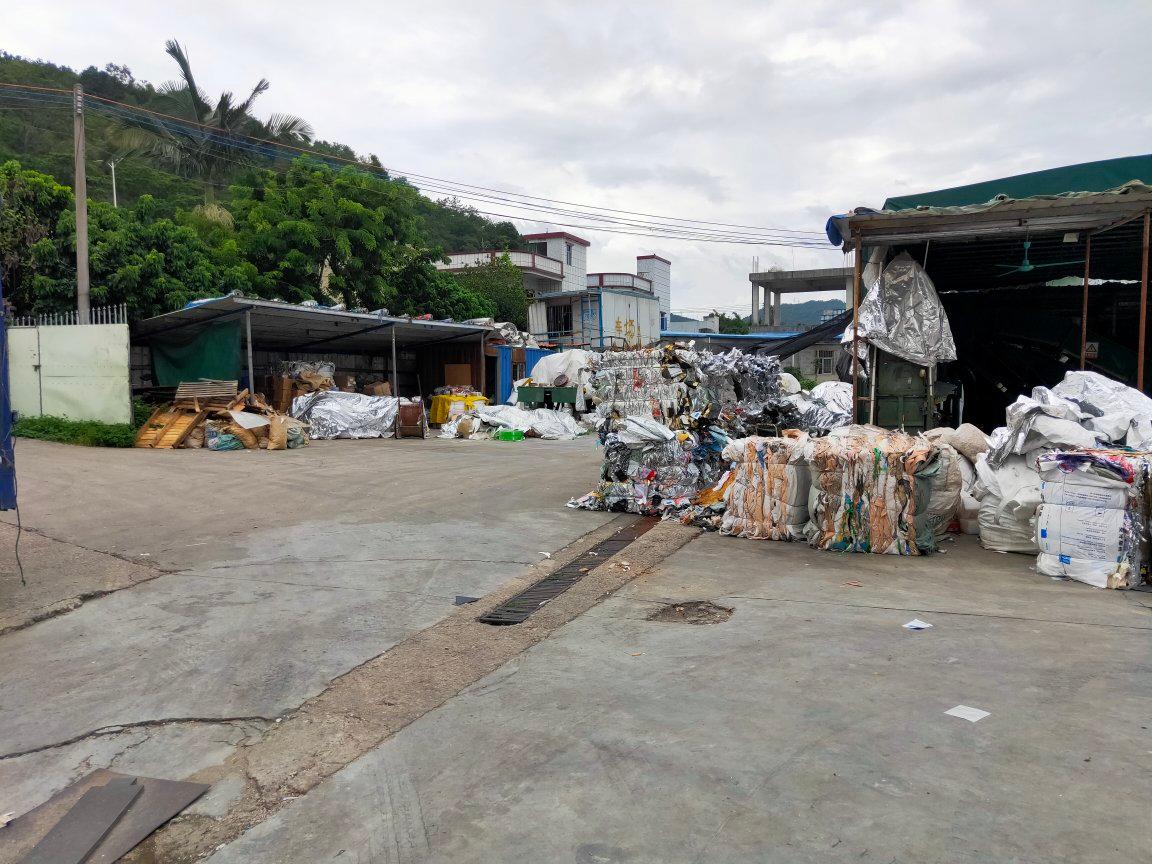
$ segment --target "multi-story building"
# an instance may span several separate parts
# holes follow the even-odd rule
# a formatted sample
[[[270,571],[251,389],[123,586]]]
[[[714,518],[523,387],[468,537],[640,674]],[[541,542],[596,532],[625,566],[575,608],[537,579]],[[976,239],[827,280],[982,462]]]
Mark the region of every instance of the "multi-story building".
[[[666,330],[670,313],[671,262],[656,255],[637,256],[636,272],[587,272],[587,253],[591,242],[566,232],[548,232],[524,235],[528,250],[508,252],[510,259],[523,273],[525,289],[532,301],[528,313],[529,330],[539,341],[597,350],[650,345],[659,341],[662,328]],[[456,252],[448,254],[449,262],[436,264],[441,270],[456,271],[492,260],[503,253],[486,249],[478,252]]]

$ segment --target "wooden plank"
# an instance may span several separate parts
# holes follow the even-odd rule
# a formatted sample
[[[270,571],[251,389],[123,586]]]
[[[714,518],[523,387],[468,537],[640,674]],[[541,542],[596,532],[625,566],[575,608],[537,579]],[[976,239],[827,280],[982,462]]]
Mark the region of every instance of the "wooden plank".
[[[175,400],[189,400],[196,397],[206,401],[229,401],[236,398],[238,385],[238,381],[212,380],[204,380],[189,382],[181,382],[176,389]]]
[[[107,835],[131,803],[140,795],[142,788],[130,777],[116,777],[105,785],[87,789],[75,804],[48,832],[36,845],[24,860],[23,864],[81,864]]]
[[[198,424],[207,418],[208,411],[189,409],[181,409],[174,421],[166,427],[154,446],[157,449],[175,449],[182,445]]]
[[[161,417],[165,416],[171,409],[167,406],[162,406],[155,409],[148,419],[137,432],[134,447],[151,447],[159,435],[160,427],[162,426]]]

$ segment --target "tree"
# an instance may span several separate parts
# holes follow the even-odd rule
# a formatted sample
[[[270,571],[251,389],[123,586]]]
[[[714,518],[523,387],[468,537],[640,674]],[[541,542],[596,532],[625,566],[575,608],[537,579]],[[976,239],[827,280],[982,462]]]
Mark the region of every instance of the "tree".
[[[0,166],[0,265],[6,299],[23,314],[74,307],[74,283],[68,287],[74,276],[74,223],[72,190],[46,174],[21,168],[20,163],[9,161]]]
[[[493,315],[497,320],[513,322],[521,330],[527,329],[527,312],[530,301],[524,287],[524,278],[522,272],[511,261],[506,253],[489,262],[468,267],[454,274],[455,281],[492,302],[495,310]]]
[[[434,252],[425,248],[415,207],[421,196],[412,186],[350,167],[339,170],[302,156],[283,173],[264,172],[262,185],[233,188],[232,208],[240,251],[259,271],[255,286],[260,295],[292,301],[315,300],[323,304],[342,302],[349,308],[387,308],[396,313],[461,318],[491,315],[495,305],[434,268]]]
[[[125,303],[134,317],[146,317],[175,309],[195,298],[223,295],[233,290],[250,292],[256,269],[241,256],[233,236],[219,225],[207,244],[194,227],[162,217],[154,199],[143,195],[133,207],[117,209],[99,201],[89,203],[91,298],[95,305]],[[5,296],[21,314],[32,314],[72,310],[76,305],[75,230],[72,191],[49,176],[22,168],[16,162],[0,165],[0,192],[5,202],[0,214],[0,272],[4,278]]]
[[[150,196],[142,196],[131,209],[115,209],[103,203],[91,207],[92,246],[90,261],[92,273],[92,300],[98,304],[126,303],[133,317],[148,317],[182,307],[191,300],[224,295],[233,291],[250,294],[257,270],[240,255],[234,239],[217,233],[215,246],[206,245],[195,228],[158,215],[155,203]]]
[[[740,316],[734,313],[723,313],[713,310],[713,315],[719,319],[719,333],[725,334],[748,334],[750,331],[750,324]]]
[[[306,144],[313,135],[310,125],[302,119],[288,114],[274,114],[266,121],[257,120],[251,112],[258,97],[269,89],[271,83],[262,78],[243,101],[237,102],[231,92],[223,92],[213,104],[206,93],[196,83],[186,51],[176,40],[166,42],[166,52],[179,66],[181,80],[162,84],[158,89],[191,124],[175,123],[165,117],[154,115],[130,115],[122,121],[129,129],[127,137],[131,145],[144,147],[179,171],[199,177],[203,183],[205,203],[211,203],[235,164],[249,165],[266,163],[269,159],[251,146],[244,136],[269,139],[282,143]]]

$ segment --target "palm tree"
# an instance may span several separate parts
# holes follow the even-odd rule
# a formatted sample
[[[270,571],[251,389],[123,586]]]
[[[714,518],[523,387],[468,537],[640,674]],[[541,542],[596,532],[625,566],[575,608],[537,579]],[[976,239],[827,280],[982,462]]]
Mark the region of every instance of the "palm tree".
[[[206,93],[196,83],[186,51],[176,40],[166,42],[166,52],[178,65],[181,75],[179,80],[163,84],[158,88],[176,107],[172,113],[185,116],[192,124],[179,123],[166,116],[143,115],[122,121],[129,127],[127,135],[130,143],[156,155],[182,173],[200,178],[204,184],[205,203],[211,204],[232,166],[261,164],[273,161],[276,155],[273,149],[255,144],[248,138],[260,138],[287,144],[308,144],[314,132],[305,120],[291,115],[276,113],[266,121],[259,121],[251,112],[256,99],[271,86],[266,79],[261,79],[243,101],[237,103],[231,92],[223,92],[213,105]]]

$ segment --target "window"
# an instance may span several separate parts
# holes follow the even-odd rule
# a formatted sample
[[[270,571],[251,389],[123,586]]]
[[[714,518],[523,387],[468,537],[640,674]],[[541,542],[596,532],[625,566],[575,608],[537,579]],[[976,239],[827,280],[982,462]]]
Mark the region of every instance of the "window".
[[[547,242],[538,241],[528,243],[529,251],[538,255],[545,256],[547,255]]]
[[[546,310],[547,318],[547,330],[550,335],[554,334],[559,335],[569,334],[573,332],[572,307],[566,304],[564,305],[549,305]]]
[[[817,349],[814,366],[814,371],[816,375],[829,375],[834,373],[834,362],[835,352],[831,349]]]
[[[565,264],[571,266],[573,263],[573,248],[574,248],[572,243],[565,243]]]

